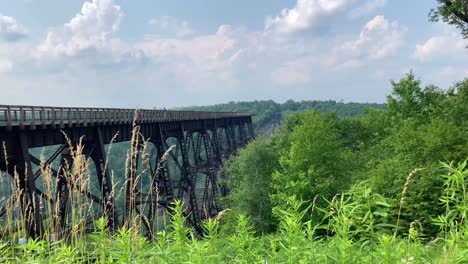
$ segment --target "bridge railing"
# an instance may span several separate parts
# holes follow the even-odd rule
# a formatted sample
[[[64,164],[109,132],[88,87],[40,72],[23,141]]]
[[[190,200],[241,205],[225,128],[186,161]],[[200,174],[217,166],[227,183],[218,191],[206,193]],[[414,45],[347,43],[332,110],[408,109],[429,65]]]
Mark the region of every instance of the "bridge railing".
[[[26,126],[47,125],[54,124],[61,125],[84,124],[84,125],[96,123],[121,123],[132,122],[136,114],[139,122],[155,122],[176,121],[189,120],[212,119],[235,117],[250,116],[254,115],[253,113],[223,112],[180,111],[166,110],[139,110],[127,109],[105,108],[72,108],[58,107],[36,106],[20,106],[0,105],[0,126],[6,126],[8,127],[17,126],[21,127]]]

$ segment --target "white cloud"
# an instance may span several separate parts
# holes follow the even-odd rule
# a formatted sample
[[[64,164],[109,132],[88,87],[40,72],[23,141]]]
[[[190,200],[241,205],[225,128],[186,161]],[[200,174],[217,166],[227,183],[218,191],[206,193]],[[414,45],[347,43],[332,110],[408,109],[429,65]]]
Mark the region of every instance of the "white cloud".
[[[13,17],[0,15],[0,38],[8,42],[20,40],[21,39],[27,37],[28,33],[25,27],[18,23]]]
[[[385,6],[386,2],[386,0],[369,0],[365,2],[365,3],[358,7],[351,10],[349,14],[351,18],[355,18],[363,16],[371,13]]]
[[[241,29],[236,29],[229,25],[221,25],[214,34],[199,35],[188,38],[171,38],[157,37],[149,38],[142,42],[138,43],[134,46],[134,50],[140,51],[155,63],[162,65],[163,69],[171,71],[176,76],[175,78],[186,83],[193,83],[200,80],[196,87],[205,85],[210,80],[215,81],[226,80],[235,81],[233,74],[234,67],[243,57],[252,40],[251,32],[247,32]]]
[[[7,73],[12,71],[13,69],[13,63],[11,61],[7,60],[0,60],[0,74],[3,73]]]
[[[378,59],[389,56],[393,53],[402,45],[405,31],[406,33],[406,28],[402,26],[396,21],[390,22],[383,16],[376,16],[365,25],[360,34],[357,40],[345,43],[344,48],[359,53],[365,52],[369,59]]]
[[[356,67],[364,64],[369,61],[381,59],[393,55],[403,44],[405,35],[407,28],[396,21],[392,22],[388,21],[384,16],[375,16],[372,20],[368,21],[361,31],[358,38],[354,40],[347,41],[340,45],[335,51],[335,55],[331,57],[329,61],[331,65],[340,68]]]
[[[432,37],[422,44],[417,44],[414,53],[414,57],[418,60],[422,62],[426,62],[438,59],[457,58],[463,58],[468,59],[468,56],[465,48],[468,44],[468,41],[462,38],[458,33],[453,32],[446,34]]]
[[[38,57],[59,56],[67,56],[71,57],[75,56],[84,55],[88,52],[107,49],[108,46],[112,44],[111,40],[112,34],[118,30],[123,14],[119,6],[115,4],[113,0],[92,0],[92,2],[85,2],[82,7],[81,12],[74,17],[61,28],[55,29],[49,31],[46,38],[37,49]]]
[[[439,79],[445,80],[449,80],[451,81],[460,79],[465,78],[468,76],[468,68],[465,66],[458,67],[450,65],[451,66],[445,66],[437,70],[434,74],[435,77]]]
[[[283,9],[279,15],[275,17],[268,17],[265,22],[265,29],[268,31],[272,31],[285,34],[294,33],[321,27],[327,24],[327,20],[326,18],[341,12],[344,11],[351,1],[352,0],[298,0],[295,6],[290,9]]]
[[[313,77],[329,73],[330,60],[333,68],[355,68],[364,64],[369,60],[376,60],[389,55],[399,46],[402,27],[396,22],[391,23],[379,16],[368,22],[357,40],[351,40],[330,45],[329,36],[278,39],[276,33],[293,33],[310,28],[314,28],[321,23],[321,19],[340,14],[346,14],[346,8],[360,0],[299,0],[293,8],[284,10],[267,24],[264,31],[257,32],[229,25],[221,25],[213,34],[195,34],[188,23],[172,17],[163,17],[152,19],[147,23],[159,31],[135,43],[129,43],[119,39],[117,32],[124,13],[112,0],[94,0],[84,3],[81,12],[61,27],[50,30],[46,38],[35,51],[39,63],[53,62],[52,72],[78,72],[84,75],[99,72],[99,76],[110,76],[114,69],[124,70],[133,69],[137,72],[156,72],[145,78],[151,83],[170,83],[185,91],[195,92],[224,89],[235,86],[249,78],[279,86],[304,84],[312,81]],[[101,70],[106,68],[113,69],[105,74]],[[162,32],[171,34],[157,34]]]
[[[140,95],[160,101],[167,105],[182,100],[198,103],[206,98],[216,98],[227,101],[233,95],[251,94],[252,98],[269,94],[286,86],[292,87],[313,84],[338,82],[335,69],[354,69],[393,55],[402,46],[406,28],[398,23],[389,21],[382,16],[377,16],[364,25],[361,31],[351,26],[348,34],[338,30],[333,34],[308,34],[329,25],[336,26],[346,22],[353,23],[349,12],[373,12],[371,3],[381,3],[377,0],[298,0],[294,6],[266,20],[264,29],[257,31],[229,25],[220,25],[215,32],[204,33],[194,32],[188,22],[172,17],[162,17],[149,20],[150,32],[143,32],[143,38],[132,43],[119,38],[119,28],[124,14],[115,0],[88,0],[77,15],[61,26],[48,30],[47,37],[37,44],[29,43],[35,60],[31,60],[31,54],[24,55],[24,59],[15,59],[0,47],[0,58],[8,59],[11,64],[3,63],[3,71],[26,72],[20,83],[25,90],[32,90],[39,86],[47,86],[49,90],[42,90],[44,100],[56,101],[63,94],[70,94],[86,102],[101,103],[97,98],[104,97],[111,103],[132,104],[141,100]],[[339,72],[350,79],[360,74],[369,79],[381,80],[392,73],[386,68],[372,73],[361,67],[362,71]],[[171,90],[171,98],[158,96],[166,90]],[[334,93],[331,89],[322,92],[328,96]],[[301,88],[292,90],[299,94]],[[7,73],[2,78],[9,78]],[[19,45],[25,42],[13,43]]]
[[[301,59],[290,61],[285,63],[276,69],[271,73],[271,79],[275,84],[280,85],[296,85],[303,84],[308,82],[312,80],[311,72],[310,61],[303,59]]]
[[[169,16],[162,16],[164,17],[154,18],[148,21],[148,25],[149,24],[154,27],[160,31],[159,33],[168,34],[172,34],[178,37],[185,37],[193,34],[194,32],[187,21],[179,20],[177,18]]]

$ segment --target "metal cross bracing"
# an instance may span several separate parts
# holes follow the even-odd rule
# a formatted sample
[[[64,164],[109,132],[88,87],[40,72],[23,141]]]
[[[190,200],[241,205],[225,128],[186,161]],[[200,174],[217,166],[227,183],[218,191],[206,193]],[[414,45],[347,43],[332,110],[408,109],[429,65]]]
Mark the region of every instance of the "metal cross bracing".
[[[138,217],[145,235],[151,238],[160,226],[162,212],[164,220],[174,200],[184,200],[187,221],[198,233],[202,232],[202,221],[217,214],[221,209],[219,197],[228,193],[227,187],[222,182],[226,176],[221,168],[223,162],[254,137],[251,117],[253,113],[239,113],[149,110],[45,107],[23,106],[0,106],[0,141],[3,145],[0,154],[0,177],[11,177],[14,190],[7,192],[9,196],[0,201],[0,222],[7,213],[8,206],[16,203],[20,205],[21,221],[28,236],[41,237],[52,224],[58,236],[65,236],[70,230],[72,203],[79,198],[93,204],[93,214],[83,222],[92,223],[97,217],[106,216],[108,228],[112,231],[129,223]],[[112,170],[107,161],[106,144],[131,141],[132,148],[137,150],[129,160],[126,170],[123,202],[119,203],[112,176]],[[81,145],[80,155],[93,165],[95,191],[85,187],[86,183],[72,171],[77,169],[76,150]],[[48,157],[39,158],[31,153],[31,148],[58,146]],[[142,183],[138,174],[147,160],[150,182]],[[53,182],[46,191],[44,175],[54,178]],[[142,148],[151,145],[151,153],[145,154]]]

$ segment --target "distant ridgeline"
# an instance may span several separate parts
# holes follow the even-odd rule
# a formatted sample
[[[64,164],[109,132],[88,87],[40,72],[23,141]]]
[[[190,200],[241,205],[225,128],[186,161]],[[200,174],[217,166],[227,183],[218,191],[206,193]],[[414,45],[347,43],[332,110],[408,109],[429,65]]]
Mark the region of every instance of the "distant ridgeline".
[[[371,103],[349,103],[337,102],[333,100],[325,101],[297,101],[289,100],[284,103],[278,103],[271,100],[265,100],[263,101],[241,102],[236,102],[232,101],[225,104],[219,104],[208,106],[193,106],[181,108],[185,110],[210,111],[244,112],[253,112],[257,113],[257,116],[253,118],[255,129],[257,134],[262,134],[266,136],[269,136],[274,128],[280,120],[278,120],[283,115],[289,112],[303,111],[313,109],[321,113],[335,113],[339,117],[349,117],[358,115],[363,112],[367,108],[372,107],[370,108],[386,109],[385,104]]]

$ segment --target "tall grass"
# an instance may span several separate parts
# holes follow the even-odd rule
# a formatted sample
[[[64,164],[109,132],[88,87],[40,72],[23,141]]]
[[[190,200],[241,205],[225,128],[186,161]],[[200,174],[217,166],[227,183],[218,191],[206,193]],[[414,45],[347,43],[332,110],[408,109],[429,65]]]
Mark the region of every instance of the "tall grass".
[[[335,195],[324,208],[317,207],[317,196],[311,201],[303,201],[291,196],[286,210],[277,210],[273,213],[279,220],[278,230],[272,234],[256,236],[249,217],[227,210],[203,223],[204,234],[200,237],[188,224],[183,201],[174,201],[172,208],[169,212],[171,220],[166,229],[146,229],[151,226],[143,213],[147,208],[143,206],[137,211],[135,199],[147,199],[153,201],[156,197],[141,197],[133,190],[146,188],[143,183],[151,182],[149,170],[148,142],[135,130],[127,160],[128,181],[113,186],[123,186],[114,191],[116,197],[127,194],[129,198],[126,221],[121,229],[113,231],[108,224],[107,216],[85,193],[92,189],[90,161],[83,153],[85,148],[82,140],[76,144],[69,143],[69,157],[58,168],[59,175],[65,179],[69,190],[66,224],[61,223],[59,206],[42,199],[45,234],[43,239],[25,239],[26,234],[21,203],[22,194],[18,187],[18,172],[10,180],[6,180],[7,175],[0,175],[0,190],[3,196],[18,197],[7,202],[6,211],[0,230],[0,263],[227,263],[468,263],[468,226],[466,222],[468,215],[468,170],[466,161],[459,164],[441,164],[448,173],[441,176],[444,180],[444,195],[439,199],[446,212],[432,221],[441,228],[439,238],[429,242],[419,239],[418,222],[413,222],[408,230],[401,230],[398,219],[393,224],[387,215],[399,215],[404,209],[405,195],[409,182],[416,172],[411,173],[403,189],[400,205],[396,213],[383,196],[373,192],[365,182],[353,186],[349,191]],[[54,197],[58,179],[54,174],[54,168],[44,162],[39,168],[43,177],[44,194]],[[320,222],[303,221],[317,218],[305,216],[320,210],[324,216]]]

